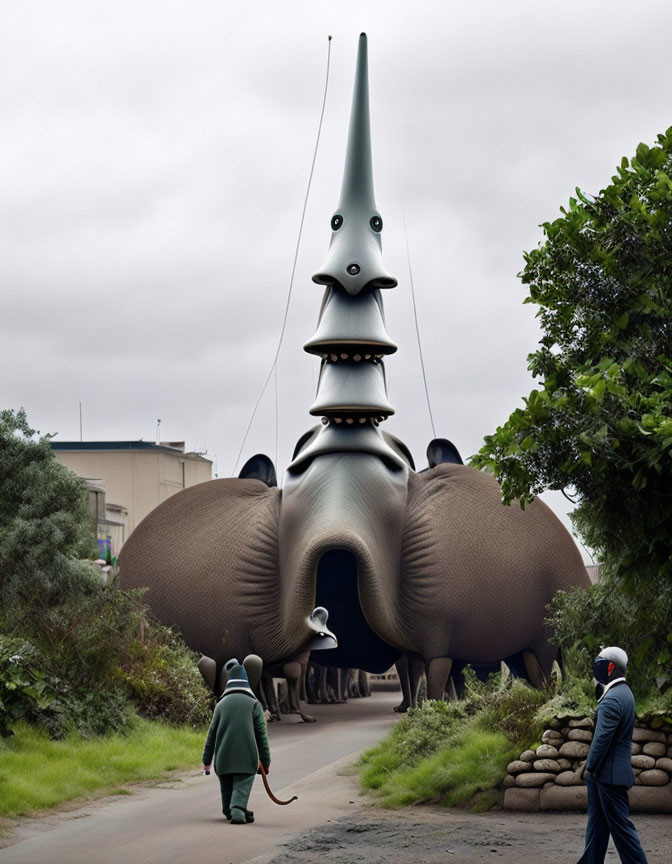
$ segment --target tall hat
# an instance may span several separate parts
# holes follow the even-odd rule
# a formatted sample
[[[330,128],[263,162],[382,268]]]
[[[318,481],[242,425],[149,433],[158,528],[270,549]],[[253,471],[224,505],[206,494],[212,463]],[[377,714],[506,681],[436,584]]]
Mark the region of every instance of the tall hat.
[[[236,659],[232,658],[224,664],[224,669],[227,675],[227,681],[222,695],[225,696],[235,692],[241,692],[245,693],[253,698],[256,698],[250,686],[246,670],[242,664]]]

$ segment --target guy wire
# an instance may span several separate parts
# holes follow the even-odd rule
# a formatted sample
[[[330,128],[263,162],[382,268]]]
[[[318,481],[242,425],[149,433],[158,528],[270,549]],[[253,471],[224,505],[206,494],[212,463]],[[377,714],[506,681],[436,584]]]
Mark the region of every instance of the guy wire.
[[[409,246],[408,235],[403,202],[401,202],[402,219],[404,228],[408,267],[410,283],[415,327],[418,347],[427,406],[432,429],[433,437],[436,438],[436,433],[430,400],[426,375],[422,348],[417,313],[416,302]]]
[[[258,408],[276,367],[286,327],[299,251],[307,206],[319,144],[325,109],[328,87],[332,36],[328,36],[328,53],[323,100],[321,110],[316,140],[302,212],[295,251],[284,315],[278,343],[273,362],[260,394],[256,402],[241,445],[231,476],[235,476],[240,459]],[[277,428],[276,430],[276,451],[277,449]],[[276,454],[276,470],[277,468],[277,452]]]

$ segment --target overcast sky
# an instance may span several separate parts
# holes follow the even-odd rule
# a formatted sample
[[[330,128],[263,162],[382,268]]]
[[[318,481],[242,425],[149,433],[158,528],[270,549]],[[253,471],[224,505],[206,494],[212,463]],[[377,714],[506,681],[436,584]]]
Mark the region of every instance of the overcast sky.
[[[1,408],[25,407],[33,425],[64,440],[78,440],[81,400],[85,440],[154,438],[159,417],[162,440],[181,440],[215,459],[219,476],[229,475],[277,345],[323,94],[328,34],[333,34],[331,72],[324,124],[278,373],[279,407],[278,463],[284,471],[298,436],[315,422],[308,416],[319,362],[300,349],[314,331],[322,290],[310,280],[325,258],[341,180],[358,33],[368,32],[374,169],[377,202],[384,219],[383,253],[400,285],[384,293],[389,333],[400,349],[386,364],[391,400],[398,412],[385,426],[405,440],[422,468],[431,433],[415,336],[401,208],[405,210],[425,362],[437,434],[452,439],[466,459],[533,387],[525,362],[540,336],[517,275],[523,253],[541,240],[540,223],[555,218],[576,185],[593,194],[607,184],[618,161],[671,124],[672,5],[664,0],[568,2],[319,2],[192,0],[4,2],[0,6],[0,317]],[[271,386],[263,400],[241,459],[263,450],[275,459],[275,394]],[[569,507],[558,492],[547,500],[561,514]]]

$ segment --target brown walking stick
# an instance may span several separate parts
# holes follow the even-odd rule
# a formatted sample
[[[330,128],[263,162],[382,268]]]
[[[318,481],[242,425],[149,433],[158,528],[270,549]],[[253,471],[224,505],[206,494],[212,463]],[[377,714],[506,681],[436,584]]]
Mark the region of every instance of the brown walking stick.
[[[263,765],[260,760],[259,767],[266,792],[273,802],[279,805],[288,805],[299,798],[295,795],[288,800],[284,801],[277,798],[271,790],[267,779],[267,775]]]

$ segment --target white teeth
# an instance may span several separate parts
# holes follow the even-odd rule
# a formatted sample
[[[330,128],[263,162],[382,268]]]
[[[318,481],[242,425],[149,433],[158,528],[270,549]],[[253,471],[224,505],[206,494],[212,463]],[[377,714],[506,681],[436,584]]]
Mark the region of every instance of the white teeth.
[[[360,354],[356,354],[353,356],[353,360],[356,362],[362,361],[361,360],[362,358]]]
[[[338,424],[342,423],[342,418],[338,417],[335,417],[334,420],[335,423]]]
[[[359,423],[361,424],[365,424],[366,422],[366,418],[364,417],[360,417],[359,419]]]
[[[350,417],[346,418],[346,423],[350,425],[351,425],[354,423],[354,419]]]
[[[371,360],[372,355],[370,354],[364,354],[365,360]]]
[[[346,353],[341,353],[340,356],[341,359],[346,360],[348,359],[348,354]]]

